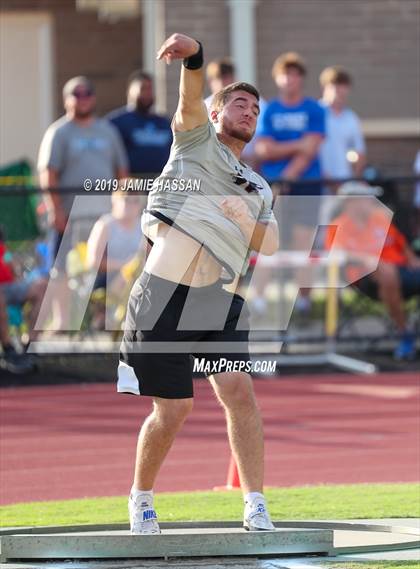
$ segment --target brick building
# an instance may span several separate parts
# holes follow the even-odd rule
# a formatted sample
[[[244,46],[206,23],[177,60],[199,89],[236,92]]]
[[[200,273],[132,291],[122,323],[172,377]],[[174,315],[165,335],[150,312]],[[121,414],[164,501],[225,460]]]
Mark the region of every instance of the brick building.
[[[205,46],[206,60],[231,54],[236,64],[239,79],[255,81],[266,99],[275,96],[275,88],[270,75],[272,60],[285,50],[297,50],[306,60],[309,68],[308,93],[319,97],[318,75],[326,65],[340,64],[349,69],[355,81],[352,105],[362,118],[368,141],[369,161],[389,174],[410,174],[415,153],[420,146],[420,25],[420,3],[415,0],[72,0],[0,0],[0,95],[1,105],[0,164],[26,156],[34,160],[41,135],[50,122],[62,114],[61,87],[73,75],[85,74],[92,78],[97,87],[99,114],[124,104],[126,78],[135,67],[143,66],[156,74],[159,108],[173,114],[177,97],[178,65],[166,66],[155,61],[155,49],[165,37],[176,31],[200,38]],[[106,13],[109,5],[127,9],[125,14]]]

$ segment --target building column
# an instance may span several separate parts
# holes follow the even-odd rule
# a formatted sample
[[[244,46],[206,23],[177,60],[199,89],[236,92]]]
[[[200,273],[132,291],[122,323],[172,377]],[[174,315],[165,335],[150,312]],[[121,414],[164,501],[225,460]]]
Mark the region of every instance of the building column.
[[[143,47],[143,69],[154,76],[155,92],[156,101],[155,106],[157,112],[165,114],[167,109],[166,88],[166,65],[161,62],[156,60],[156,53],[160,46],[166,38],[165,33],[166,28],[165,23],[165,0],[142,0],[141,7],[142,5]]]
[[[256,0],[226,0],[230,11],[230,38],[231,56],[235,65],[236,71],[236,76],[238,80],[247,82],[255,85],[256,81],[256,61],[255,48],[256,44],[255,21],[255,10]]]

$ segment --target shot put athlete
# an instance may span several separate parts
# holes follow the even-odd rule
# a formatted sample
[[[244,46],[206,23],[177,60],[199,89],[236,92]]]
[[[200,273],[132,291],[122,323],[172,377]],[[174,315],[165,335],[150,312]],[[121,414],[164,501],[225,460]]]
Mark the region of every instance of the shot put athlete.
[[[174,138],[169,159],[159,178],[154,181],[142,219],[143,232],[153,245],[142,273],[134,285],[130,296],[118,371],[118,391],[153,397],[153,409],[142,425],[138,440],[134,480],[129,499],[131,531],[134,535],[161,533],[153,504],[153,489],[157,475],[175,437],[193,406],[193,389],[192,374],[194,357],[204,357],[211,363],[249,363],[247,326],[237,326],[238,322],[247,322],[249,314],[242,297],[224,289],[222,284],[232,282],[246,272],[251,249],[271,256],[278,248],[278,227],[272,212],[272,192],[265,180],[240,161],[241,151],[254,135],[259,108],[259,94],[253,86],[246,83],[232,83],[214,96],[210,117],[204,103],[203,49],[199,42],[184,35],[174,34],[165,41],[158,53],[158,58],[168,64],[177,59],[182,59],[178,106],[172,122]],[[207,376],[226,415],[229,442],[237,464],[245,501],[244,528],[251,531],[275,529],[269,517],[263,493],[264,448],[262,424],[250,374],[226,365],[226,370],[218,368]],[[199,346],[185,351],[152,351],[146,346],[163,341],[173,346],[179,343]],[[199,191],[178,191],[182,180],[199,180]],[[216,352],[203,348],[203,342],[215,342],[223,348]],[[221,325],[215,321],[220,307],[227,307]],[[228,345],[234,342],[246,347],[229,353]],[[180,325],[184,317],[188,323],[193,325]]]

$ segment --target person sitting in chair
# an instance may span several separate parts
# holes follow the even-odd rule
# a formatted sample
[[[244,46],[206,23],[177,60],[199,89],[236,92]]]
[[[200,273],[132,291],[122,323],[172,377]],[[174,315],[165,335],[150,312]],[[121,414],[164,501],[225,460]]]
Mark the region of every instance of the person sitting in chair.
[[[87,242],[87,264],[89,269],[100,268],[95,284],[95,288],[103,288],[117,277],[122,267],[133,258],[140,255],[140,243],[142,235],[140,220],[141,212],[144,206],[140,196],[120,188],[112,194],[112,213],[101,216],[94,226]]]
[[[123,189],[125,181],[123,180],[119,189],[112,194],[112,213],[101,216],[94,226],[87,242],[87,266],[88,270],[98,271],[94,284],[94,289],[104,289],[109,294],[121,297],[125,282],[123,274],[124,270],[130,263],[136,265],[138,272],[147,251],[141,247],[142,234],[140,222],[141,213],[145,203],[146,196],[141,197],[137,194],[128,192]],[[100,329],[104,329],[105,321],[105,314],[102,310],[95,320],[95,326]]]
[[[379,195],[380,189],[376,189],[363,182],[347,182],[339,188],[338,195],[355,197],[345,200],[342,212],[330,222],[326,237],[326,247],[330,249],[333,244],[353,257],[347,267],[347,278],[362,292],[383,302],[399,333],[400,339],[394,353],[395,359],[414,359],[416,351],[416,336],[409,328],[404,307],[404,300],[420,294],[420,258],[415,255],[404,236],[394,224],[389,222],[389,218],[381,207],[374,200],[366,199],[366,196]],[[366,265],[362,258],[378,250],[383,242],[382,250],[376,270],[365,277]],[[336,226],[340,226],[340,232],[336,231]]]
[[[34,365],[32,358],[25,353],[18,353],[12,341],[9,331],[9,326],[6,302],[0,287],[0,370],[5,370],[14,374],[23,374],[33,371]]]
[[[28,317],[28,342],[34,341],[38,338],[39,331],[36,327],[37,320],[41,306],[47,287],[47,279],[34,275],[33,276],[27,275],[19,276],[19,268],[16,264],[11,253],[6,247],[5,238],[2,228],[0,228],[0,292],[4,298],[7,305],[16,305],[21,307],[27,302],[29,306]]]

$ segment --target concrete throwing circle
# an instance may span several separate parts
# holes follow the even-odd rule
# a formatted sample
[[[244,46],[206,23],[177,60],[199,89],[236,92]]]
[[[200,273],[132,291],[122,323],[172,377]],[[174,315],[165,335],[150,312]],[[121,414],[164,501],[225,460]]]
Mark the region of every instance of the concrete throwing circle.
[[[327,555],[331,556],[344,554],[413,548],[420,546],[420,532],[417,528],[382,524],[359,523],[355,522],[275,521],[276,530],[267,532],[246,532],[238,522],[199,522],[161,523],[162,535],[132,536],[126,524],[93,525],[26,528],[11,528],[0,530],[1,554],[0,561],[9,562],[13,560],[106,559],[184,558],[250,556]]]

